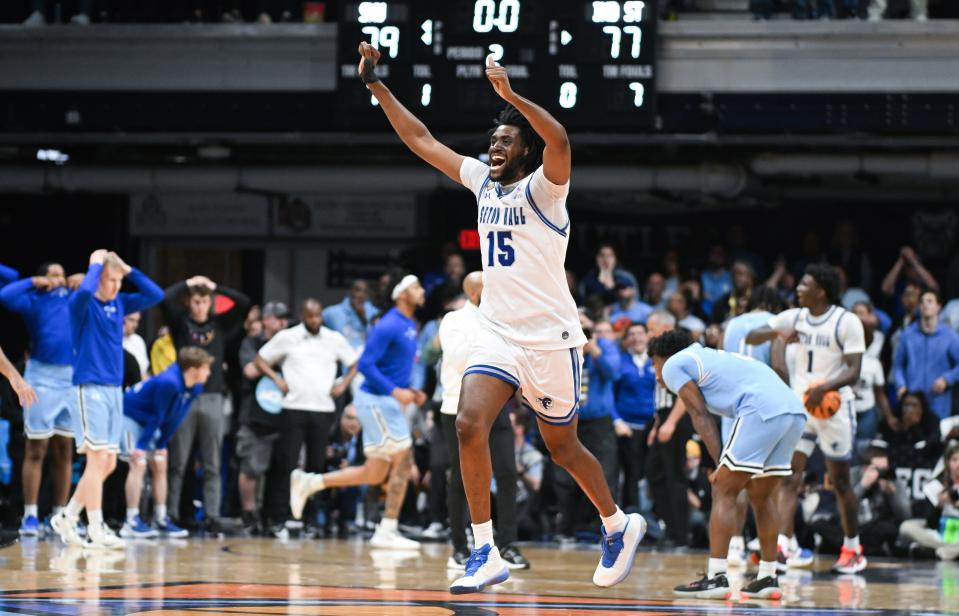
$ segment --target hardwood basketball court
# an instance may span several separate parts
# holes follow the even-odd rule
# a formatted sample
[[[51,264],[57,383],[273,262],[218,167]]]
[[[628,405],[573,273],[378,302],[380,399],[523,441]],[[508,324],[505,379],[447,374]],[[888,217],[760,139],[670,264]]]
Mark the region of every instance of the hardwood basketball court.
[[[3,566],[0,576],[0,614],[68,615],[276,614],[361,616],[378,614],[441,615],[534,614],[538,615],[723,613],[732,614],[785,611],[798,614],[844,614],[886,612],[956,613],[959,609],[959,563],[947,563],[873,560],[864,575],[836,576],[827,571],[832,559],[820,559],[813,571],[792,572],[783,578],[785,601],[743,603],[677,600],[671,595],[672,586],[692,580],[705,566],[705,555],[640,551],[629,579],[611,590],[594,587],[590,581],[599,550],[532,545],[523,547],[533,569],[516,572],[494,592],[454,596],[445,591],[456,573],[447,571],[448,546],[428,543],[419,554],[372,550],[361,538],[346,540],[194,539],[179,541],[140,541],[117,553],[64,547],[56,541],[21,540],[0,550]]]

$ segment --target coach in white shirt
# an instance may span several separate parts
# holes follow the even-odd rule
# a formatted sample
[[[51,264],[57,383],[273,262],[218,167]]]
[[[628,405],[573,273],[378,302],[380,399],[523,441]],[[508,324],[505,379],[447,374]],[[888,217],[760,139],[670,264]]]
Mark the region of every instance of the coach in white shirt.
[[[466,500],[460,467],[458,442],[455,424],[462,380],[472,343],[481,328],[478,308],[483,288],[483,273],[476,271],[464,277],[463,289],[468,300],[463,307],[444,316],[439,329],[442,358],[440,378],[443,389],[441,412],[442,431],[448,448],[451,468],[447,495],[452,542],[454,550],[447,567],[463,569],[470,554],[466,538]],[[514,435],[508,412],[503,410],[493,424],[489,441],[494,476],[496,483],[497,540],[502,558],[510,569],[529,568],[529,563],[514,545],[517,539],[517,505],[516,501],[518,474],[515,460]]]
[[[334,399],[344,392],[356,373],[356,363],[359,356],[343,335],[322,325],[322,305],[318,300],[308,299],[302,304],[301,324],[279,332],[258,351],[255,364],[262,373],[274,381],[284,394],[279,433],[274,449],[283,465],[281,476],[287,477],[297,464],[301,447],[306,444],[306,471],[320,473],[324,471],[327,444],[334,418],[335,404]],[[290,521],[289,500],[289,483],[276,490],[270,504],[270,515],[274,522],[285,519]],[[339,363],[349,368],[344,377],[337,382],[336,376]],[[276,370],[273,366],[280,366],[282,374]]]

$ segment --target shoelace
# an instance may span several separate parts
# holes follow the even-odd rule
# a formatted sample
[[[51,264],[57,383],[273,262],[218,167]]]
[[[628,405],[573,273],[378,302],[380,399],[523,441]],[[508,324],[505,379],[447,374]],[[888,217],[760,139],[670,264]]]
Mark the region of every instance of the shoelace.
[[[473,550],[466,564],[465,569],[466,576],[471,576],[475,574],[481,566],[487,562],[491,547],[487,544],[481,548]]]
[[[603,553],[602,560],[603,567],[612,567],[618,557],[624,546],[623,539],[624,532],[618,532],[606,537],[602,544]]]

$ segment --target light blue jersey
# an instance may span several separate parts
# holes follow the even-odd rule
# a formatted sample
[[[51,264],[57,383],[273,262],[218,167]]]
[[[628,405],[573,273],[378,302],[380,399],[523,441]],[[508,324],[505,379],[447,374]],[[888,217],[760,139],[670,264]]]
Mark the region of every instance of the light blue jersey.
[[[723,344],[723,349],[727,352],[737,353],[751,357],[767,365],[771,365],[770,352],[770,342],[757,345],[749,345],[745,343],[745,339],[749,332],[760,327],[767,325],[773,315],[765,310],[758,312],[750,312],[731,319],[726,326]]]
[[[663,379],[670,390],[677,394],[686,383],[691,381],[697,384],[711,413],[733,418],[755,413],[764,420],[786,414],[806,415],[802,403],[774,371],[763,363],[738,354],[707,349],[698,344],[694,344],[667,359],[662,370]]]

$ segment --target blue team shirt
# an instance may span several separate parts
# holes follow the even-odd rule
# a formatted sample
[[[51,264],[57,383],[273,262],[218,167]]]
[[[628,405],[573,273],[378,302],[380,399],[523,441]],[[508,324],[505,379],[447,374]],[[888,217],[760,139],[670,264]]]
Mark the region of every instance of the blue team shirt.
[[[393,307],[373,327],[358,363],[358,370],[366,378],[361,389],[375,395],[390,395],[395,388],[406,388],[410,386],[411,374],[417,351],[417,330],[415,322]]]
[[[123,319],[126,314],[142,311],[164,299],[164,291],[135,267],[128,276],[140,290],[136,293],[119,293],[115,299],[104,303],[95,297],[103,265],[93,264],[89,269],[81,285],[68,300],[74,354],[73,361],[74,372],[73,381],[74,385],[91,384],[121,386],[123,381]]]
[[[147,450],[154,434],[160,430],[156,445],[156,449],[165,449],[176,430],[186,415],[193,401],[203,390],[203,384],[197,384],[190,388],[186,387],[179,364],[175,363],[159,374],[134,386],[125,393],[123,405],[124,415],[139,423],[144,428],[136,445],[136,449]]]
[[[745,337],[753,330],[766,325],[774,315],[766,311],[746,313],[730,320],[726,327],[723,344],[723,349],[727,352],[739,353],[753,358],[767,365],[771,365],[770,350],[771,342],[766,342],[760,345],[745,345]]]
[[[641,369],[636,363],[631,353],[626,350],[621,350],[620,369],[620,377],[615,386],[615,406],[617,418],[622,419],[632,426],[645,426],[650,422],[655,414],[655,396],[656,380],[655,367],[651,358],[647,358]]]
[[[2,288],[6,285],[20,278],[19,272],[13,268],[0,264],[0,288]]]
[[[0,303],[23,317],[33,343],[31,358],[44,363],[58,365],[71,365],[73,361],[72,342],[68,302],[72,292],[63,286],[49,291],[41,291],[34,288],[32,278],[26,278],[0,288]]]
[[[351,304],[348,296],[341,303],[329,306],[322,311],[324,325],[342,334],[354,349],[362,347],[365,343],[371,328],[370,323],[379,312],[368,300],[364,305],[366,321],[362,320]]]
[[[595,358],[588,353],[584,354],[584,369],[588,375],[588,389],[585,402],[580,402],[580,420],[586,420],[595,419],[608,416],[615,416],[616,410],[614,391],[614,385],[620,376],[620,351],[615,342],[597,336],[597,342],[602,352],[599,357]]]
[[[677,394],[684,385],[691,381],[699,387],[708,408],[714,414],[734,418],[757,412],[764,421],[785,414],[805,415],[805,410],[799,399],[771,368],[760,362],[741,355],[705,348],[698,344],[694,344],[671,357],[665,362],[662,372],[663,379],[669,389]]]
[[[609,319],[610,323],[614,323],[623,317],[627,317],[631,323],[641,323],[645,325],[648,317],[653,311],[653,307],[646,303],[636,300],[628,310],[624,310],[619,303],[614,304]]]

